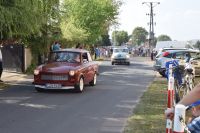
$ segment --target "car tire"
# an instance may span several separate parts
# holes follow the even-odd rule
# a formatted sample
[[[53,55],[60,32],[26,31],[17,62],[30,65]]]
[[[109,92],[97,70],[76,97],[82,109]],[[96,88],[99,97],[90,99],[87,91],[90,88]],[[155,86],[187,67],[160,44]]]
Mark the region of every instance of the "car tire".
[[[90,86],[95,86],[96,84],[97,78],[97,74],[95,73],[92,81],[90,82],[89,83]]]
[[[81,93],[82,91],[83,93],[84,87],[84,81],[83,77],[80,77],[79,82],[79,83],[74,86],[75,92]]]
[[[166,77],[165,72],[166,71],[161,71],[163,72],[159,72],[159,73],[162,77]]]
[[[130,62],[128,62],[127,65],[130,65]]]
[[[44,92],[44,89],[37,87],[35,87],[35,90],[38,92]]]
[[[114,62],[111,62],[112,65],[114,65]]]

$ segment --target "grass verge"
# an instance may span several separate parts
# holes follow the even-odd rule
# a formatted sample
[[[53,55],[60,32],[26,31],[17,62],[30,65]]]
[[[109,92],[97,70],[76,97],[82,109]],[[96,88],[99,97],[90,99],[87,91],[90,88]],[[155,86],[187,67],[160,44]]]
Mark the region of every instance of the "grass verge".
[[[131,117],[129,117],[127,125],[125,128],[124,133],[160,133],[165,132],[166,128],[166,120],[164,116],[164,111],[167,107],[167,80],[163,78],[156,78],[153,82],[149,87],[148,89],[143,95],[140,100],[140,101],[134,110],[134,111]],[[198,84],[200,81],[200,77],[195,77],[195,84]]]
[[[4,83],[0,83],[0,89],[6,89],[4,88],[8,87],[8,85]]]
[[[167,83],[166,79],[160,79],[155,78],[157,79],[150,85],[148,89],[143,95],[140,100],[140,101],[134,110],[133,115],[130,117],[129,117],[127,126],[125,128],[124,133],[158,133],[165,132],[165,126],[166,128],[164,113],[165,108],[166,110],[167,104]]]

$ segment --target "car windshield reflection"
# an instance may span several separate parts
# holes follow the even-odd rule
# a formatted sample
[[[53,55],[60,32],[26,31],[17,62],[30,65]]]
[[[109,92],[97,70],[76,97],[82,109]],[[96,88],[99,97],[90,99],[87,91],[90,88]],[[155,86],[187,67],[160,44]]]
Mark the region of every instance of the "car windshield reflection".
[[[80,61],[80,53],[72,52],[68,52],[64,51],[66,52],[54,52],[50,53],[49,60],[49,62],[63,62],[76,63],[80,63],[81,59]]]
[[[129,52],[128,49],[114,49],[113,51],[114,53],[123,52],[128,53]]]

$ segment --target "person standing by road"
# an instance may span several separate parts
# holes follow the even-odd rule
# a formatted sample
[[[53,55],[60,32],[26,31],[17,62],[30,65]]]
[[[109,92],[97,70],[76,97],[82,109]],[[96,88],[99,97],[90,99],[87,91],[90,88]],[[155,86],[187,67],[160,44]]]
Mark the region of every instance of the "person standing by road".
[[[2,61],[3,63],[2,58],[2,53],[0,48],[0,82],[3,82],[1,79],[2,74],[3,70],[3,64]]]
[[[61,45],[56,41],[52,46],[52,48],[51,46],[52,51],[59,50],[61,49]]]

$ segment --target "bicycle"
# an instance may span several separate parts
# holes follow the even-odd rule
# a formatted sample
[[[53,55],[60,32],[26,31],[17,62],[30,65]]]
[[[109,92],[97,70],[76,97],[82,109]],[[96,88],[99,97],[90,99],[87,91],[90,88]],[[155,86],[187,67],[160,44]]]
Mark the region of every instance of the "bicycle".
[[[184,96],[190,91],[194,88],[194,78],[193,69],[191,65],[191,63],[192,61],[187,62],[183,67],[183,65],[179,65],[178,61],[173,59],[170,61],[166,62],[166,73],[168,77],[168,74],[167,74],[169,70],[169,64],[172,64],[172,74],[174,78],[174,105],[180,101],[183,97]]]
[[[184,91],[184,95],[185,95],[194,88],[194,78],[193,69],[191,65],[191,61],[185,64],[185,74],[184,79],[186,87],[186,89]]]
[[[180,98],[179,100],[181,99],[189,92],[194,88],[194,83],[195,77],[194,79],[193,69],[191,63],[191,61],[188,62],[184,64],[186,65],[182,66],[183,67],[185,68],[182,68],[183,77],[182,80],[182,84],[178,87],[177,91],[178,89],[178,94]]]
[[[177,102],[178,103],[182,97],[183,94],[182,89],[183,91],[183,87],[182,83],[183,83],[182,79],[184,71],[184,70],[183,66],[180,66],[178,62],[178,60],[173,59],[167,62],[166,63],[166,77],[169,78],[169,68],[170,70],[169,66],[171,63],[172,67],[172,75],[174,78],[174,83],[173,87],[174,91],[174,104],[175,106]]]

